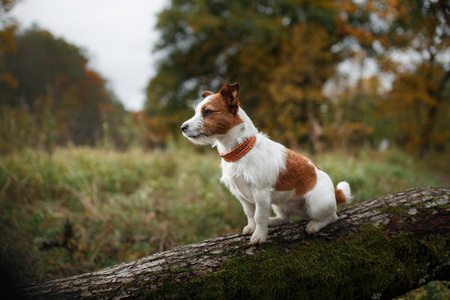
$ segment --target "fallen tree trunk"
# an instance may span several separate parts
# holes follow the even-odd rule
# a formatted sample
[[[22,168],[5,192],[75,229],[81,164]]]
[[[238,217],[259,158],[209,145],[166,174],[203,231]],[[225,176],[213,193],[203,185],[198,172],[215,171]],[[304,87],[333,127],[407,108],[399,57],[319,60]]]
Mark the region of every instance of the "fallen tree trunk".
[[[448,280],[450,272],[450,202],[450,188],[423,188],[405,191],[362,203],[340,211],[338,221],[326,227],[318,235],[308,236],[305,232],[306,220],[270,229],[268,243],[258,246],[249,245],[249,235],[231,234],[155,254],[133,262],[124,263],[95,272],[52,281],[32,284],[24,287],[23,291],[27,297],[35,299],[98,298],[205,298],[224,299],[257,298],[315,299],[388,298],[400,295],[424,283],[435,279]]]

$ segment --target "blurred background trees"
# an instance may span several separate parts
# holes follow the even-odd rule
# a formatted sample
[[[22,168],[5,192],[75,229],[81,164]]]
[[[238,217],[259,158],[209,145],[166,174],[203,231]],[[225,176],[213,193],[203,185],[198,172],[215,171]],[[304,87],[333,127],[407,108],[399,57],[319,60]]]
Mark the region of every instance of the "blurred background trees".
[[[3,81],[0,91],[0,102],[2,113],[1,123],[3,138],[10,142],[2,144],[1,151],[6,152],[25,147],[43,148],[49,152],[56,145],[65,145],[69,144],[94,146],[104,139],[107,130],[111,137],[118,136],[118,124],[123,120],[117,119],[117,115],[125,113],[123,107],[108,89],[105,81],[99,74],[87,68],[87,58],[83,55],[82,50],[62,39],[55,38],[49,32],[42,30],[37,26],[17,34],[14,42],[15,50],[3,55],[2,73],[13,80],[16,84]]]
[[[149,81],[146,109],[150,115],[163,116],[158,124],[166,123],[164,127],[175,133],[181,121],[189,115],[189,104],[197,99],[200,91],[208,89],[215,91],[225,82],[239,81],[242,87],[241,104],[247,110],[257,125],[276,139],[293,146],[309,145],[310,151],[328,149],[332,146],[377,146],[384,140],[421,155],[426,155],[430,148],[441,150],[448,147],[449,121],[447,117],[448,105],[450,57],[449,47],[449,1],[309,1],[305,0],[265,1],[181,1],[173,0],[170,7],[161,12],[157,27],[163,35],[155,50],[165,53],[159,64],[157,75]],[[339,70],[344,62],[352,69],[346,72]]]
[[[448,139],[449,127],[448,111],[450,67],[450,2],[438,0],[430,1],[398,1],[385,0],[381,1],[361,1],[349,2],[345,19],[348,25],[344,32],[358,38],[363,57],[371,56],[377,61],[380,74],[389,74],[393,80],[393,85],[380,107],[384,113],[399,121],[393,124],[394,141],[411,152],[417,152],[422,156],[426,156],[431,147],[442,149]]]
[[[241,104],[257,125],[275,139],[292,147],[303,147],[312,152],[341,147],[349,149],[393,145],[424,157],[431,151],[445,151],[449,146],[450,122],[448,117],[450,90],[450,13],[448,0],[384,0],[372,1],[248,0],[240,1],[218,0],[173,0],[159,15],[157,28],[162,36],[154,49],[160,57],[155,76],[149,79],[145,109],[139,112],[127,112],[100,74],[86,67],[89,59],[82,49],[37,27],[22,30],[6,15],[16,1],[8,0],[1,3],[0,60],[0,152],[7,153],[30,146],[50,150],[57,145],[102,145],[122,149],[136,144],[145,148],[164,147],[168,141],[180,139],[179,125],[192,114],[191,106],[204,90],[218,91],[225,82],[241,82]]]

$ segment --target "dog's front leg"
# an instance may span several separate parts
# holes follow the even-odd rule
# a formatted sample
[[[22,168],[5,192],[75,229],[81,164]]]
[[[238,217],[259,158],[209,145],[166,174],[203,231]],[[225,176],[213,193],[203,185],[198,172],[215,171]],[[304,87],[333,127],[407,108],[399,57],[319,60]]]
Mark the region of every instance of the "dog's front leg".
[[[250,244],[260,244],[266,242],[267,238],[268,230],[268,226],[271,206],[270,193],[269,191],[264,191],[258,190],[260,191],[253,191],[253,195],[256,207],[255,212],[255,217],[254,217],[256,225],[255,230],[250,240]]]
[[[254,217],[255,213],[255,205],[243,199],[239,199],[242,204],[243,208],[248,220],[248,224],[243,228],[243,234],[252,234],[255,230],[256,225]]]

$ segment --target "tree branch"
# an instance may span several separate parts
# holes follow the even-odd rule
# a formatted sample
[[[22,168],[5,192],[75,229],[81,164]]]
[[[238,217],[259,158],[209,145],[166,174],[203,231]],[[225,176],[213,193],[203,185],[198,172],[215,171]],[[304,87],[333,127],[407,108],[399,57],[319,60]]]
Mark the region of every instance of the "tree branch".
[[[450,216],[450,188],[420,188],[389,195],[344,209],[339,212],[339,221],[326,227],[318,235],[308,236],[305,232],[306,220],[269,229],[268,243],[258,246],[249,245],[249,235],[231,234],[180,247],[152,255],[133,262],[124,263],[95,272],[52,281],[27,285],[23,290],[26,296],[33,299],[98,298],[146,297],[153,298],[213,298],[217,299],[240,298],[305,298],[313,299],[389,297],[397,296],[416,287],[420,284],[435,279],[450,279],[450,236],[449,232]]]

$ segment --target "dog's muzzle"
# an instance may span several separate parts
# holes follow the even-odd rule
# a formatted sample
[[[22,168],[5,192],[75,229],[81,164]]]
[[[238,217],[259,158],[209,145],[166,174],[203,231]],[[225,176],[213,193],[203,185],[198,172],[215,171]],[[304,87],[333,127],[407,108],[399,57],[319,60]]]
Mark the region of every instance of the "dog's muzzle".
[[[200,138],[209,138],[212,134],[212,132],[208,130],[203,132],[199,132],[195,130],[189,130],[189,124],[185,123],[180,127],[184,136],[188,138],[192,141],[196,140]]]
[[[201,136],[202,135],[196,132],[189,131],[189,124],[185,123],[183,123],[183,125],[181,127],[182,132],[184,136],[188,138],[193,139],[197,138]]]
[[[189,125],[185,123],[183,125],[182,123],[181,129],[184,134],[186,134],[187,131],[189,127]]]

